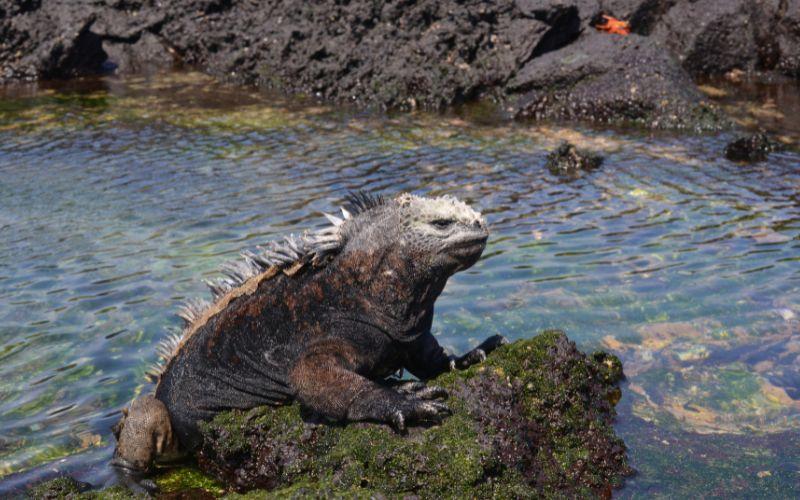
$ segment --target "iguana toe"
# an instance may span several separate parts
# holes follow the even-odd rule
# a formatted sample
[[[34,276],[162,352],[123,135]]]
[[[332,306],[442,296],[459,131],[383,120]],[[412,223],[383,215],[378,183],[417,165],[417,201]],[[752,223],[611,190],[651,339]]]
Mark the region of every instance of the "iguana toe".
[[[115,465],[114,469],[116,472],[119,483],[123,485],[135,495],[139,496],[144,495],[148,497],[153,496],[159,493],[159,489],[156,483],[151,479],[144,477],[140,472],[131,472],[130,470],[121,468],[119,465]]]
[[[447,390],[441,387],[437,386],[428,386],[416,392],[415,397],[425,400],[446,399],[450,396]]]
[[[396,388],[397,391],[402,394],[412,394],[418,391],[427,387],[425,383],[420,381],[407,381],[399,384]]]
[[[401,410],[395,410],[390,417],[390,421],[392,426],[396,432],[401,433],[405,431],[405,418]]]
[[[420,405],[419,409],[421,410],[417,417],[421,420],[427,420],[429,419],[438,420],[444,417],[452,414],[452,412],[449,408],[446,403],[435,401],[429,401]]]
[[[410,420],[416,422],[438,422],[444,417],[452,413],[446,403],[440,401],[424,400],[414,398],[407,401],[403,408],[400,410],[403,415],[405,421]]]
[[[411,397],[402,402],[400,407],[395,409],[390,413],[388,421],[397,432],[404,432],[408,422],[427,422],[438,423],[445,417],[453,413],[443,401]],[[433,389],[439,390],[440,388],[434,387]]]
[[[462,356],[451,361],[451,370],[454,364],[454,366],[459,369],[465,369],[475,364],[481,363],[486,360],[488,354],[501,346],[509,343],[507,339],[500,335],[495,335],[488,338],[478,346]]]
[[[495,335],[488,338],[481,343],[478,348],[483,350],[487,355],[499,347],[503,345],[509,344],[509,342],[506,338],[501,335]]]
[[[412,382],[408,382],[398,386],[397,391],[402,394],[425,400],[438,399],[447,399],[449,395],[446,389],[438,386],[427,386],[424,382],[414,381]]]
[[[464,369],[468,368],[473,365],[485,361],[487,356],[485,351],[480,348],[475,348],[464,355],[460,357],[455,360],[455,364],[456,368],[460,369]]]

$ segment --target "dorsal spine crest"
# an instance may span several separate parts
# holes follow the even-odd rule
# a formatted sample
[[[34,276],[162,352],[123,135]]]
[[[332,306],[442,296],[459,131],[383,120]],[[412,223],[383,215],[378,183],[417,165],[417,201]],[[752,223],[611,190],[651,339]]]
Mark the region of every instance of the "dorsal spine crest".
[[[147,378],[157,383],[170,360],[174,357],[185,342],[202,324],[197,324],[208,320],[208,313],[218,303],[241,288],[250,280],[258,276],[273,277],[280,271],[292,277],[307,263],[317,266],[324,265],[329,257],[339,252],[344,244],[344,233],[341,228],[349,221],[368,211],[385,203],[384,197],[358,192],[348,194],[346,198],[346,206],[341,208],[343,219],[323,212],[331,225],[319,230],[298,235],[291,234],[278,241],[272,241],[257,247],[255,251],[246,250],[241,253],[241,259],[223,264],[221,268],[222,276],[216,279],[204,281],[211,291],[213,302],[197,298],[187,300],[177,314],[186,322],[183,330],[172,329],[157,347],[159,359],[147,372]]]

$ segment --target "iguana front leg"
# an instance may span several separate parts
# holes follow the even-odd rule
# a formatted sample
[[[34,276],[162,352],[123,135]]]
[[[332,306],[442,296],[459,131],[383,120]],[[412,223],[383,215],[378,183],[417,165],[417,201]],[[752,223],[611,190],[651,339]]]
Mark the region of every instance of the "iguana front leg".
[[[450,364],[450,369],[465,369],[475,364],[485,361],[488,354],[500,346],[508,343],[507,339],[499,334],[488,338],[476,347],[460,357],[451,357]]]
[[[502,335],[495,335],[488,338],[478,346],[460,357],[447,355],[431,333],[427,332],[408,345],[406,349],[406,356],[405,367],[414,375],[423,380],[433,378],[446,371],[458,369],[465,369],[486,359],[487,355],[500,346],[509,342]]]
[[[397,390],[376,383],[359,374],[359,371],[367,370],[372,362],[360,353],[349,343],[340,339],[324,339],[313,344],[301,355],[291,374],[291,381],[298,400],[303,406],[333,420],[360,421],[368,420],[388,423],[401,432],[409,422],[438,421],[451,413],[443,400],[447,392],[440,388],[406,384]]]

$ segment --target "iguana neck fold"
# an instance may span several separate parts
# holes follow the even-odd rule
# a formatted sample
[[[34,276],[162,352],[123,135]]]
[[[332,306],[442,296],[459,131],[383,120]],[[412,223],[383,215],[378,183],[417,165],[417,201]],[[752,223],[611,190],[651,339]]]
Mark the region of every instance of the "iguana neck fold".
[[[413,255],[408,255],[405,249],[398,246],[357,252],[348,252],[340,256],[337,266],[348,271],[337,275],[333,282],[335,287],[342,289],[348,288],[366,315],[359,315],[361,323],[364,317],[369,317],[371,325],[396,340],[405,342],[413,340],[423,333],[429,325],[434,303],[444,288],[450,273],[436,272],[427,266],[420,266]],[[343,279],[347,283],[335,283]],[[341,319],[351,319],[344,315]]]

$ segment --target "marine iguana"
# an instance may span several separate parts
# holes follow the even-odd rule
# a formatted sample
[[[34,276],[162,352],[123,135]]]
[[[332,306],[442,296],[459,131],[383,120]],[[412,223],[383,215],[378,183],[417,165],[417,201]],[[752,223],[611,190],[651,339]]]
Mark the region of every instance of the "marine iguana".
[[[486,358],[486,354],[506,341],[495,335],[461,357],[447,355],[431,333],[434,303],[451,275],[472,266],[481,256],[489,234],[483,216],[452,196],[429,198],[403,193],[392,199],[359,193],[350,195],[342,218],[326,214],[332,225],[316,232],[286,238],[243,254],[244,260],[226,266],[226,277],[209,284],[214,296],[214,302],[191,301],[180,313],[187,326],[158,347],[163,362],[151,372],[157,384],[154,393],[135,400],[114,429],[117,443],[112,464],[130,473],[141,473],[183,451],[195,451],[201,444],[199,424],[226,410],[286,404],[296,400],[307,410],[331,420],[385,422],[402,432],[408,422],[437,421],[449,414],[446,390],[419,382],[386,384],[387,377],[403,368],[423,381],[450,369],[465,368]]]

